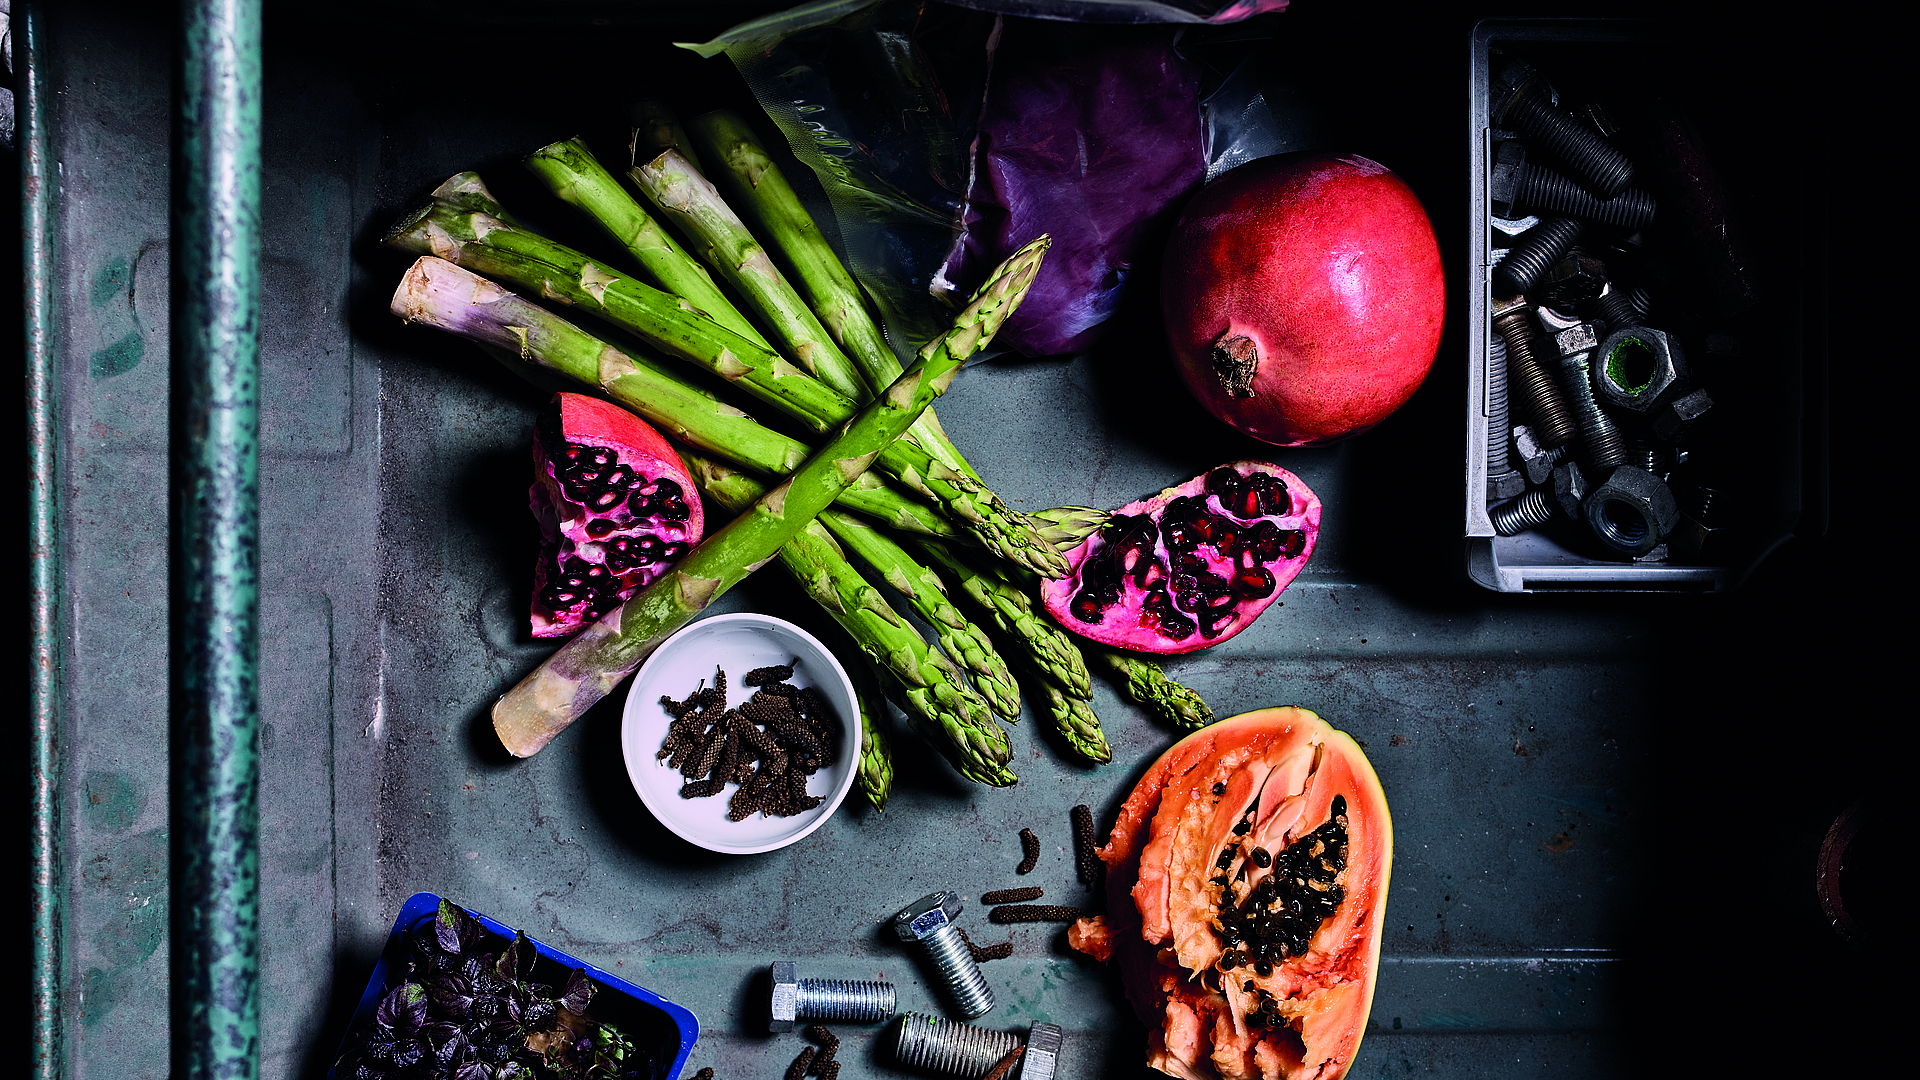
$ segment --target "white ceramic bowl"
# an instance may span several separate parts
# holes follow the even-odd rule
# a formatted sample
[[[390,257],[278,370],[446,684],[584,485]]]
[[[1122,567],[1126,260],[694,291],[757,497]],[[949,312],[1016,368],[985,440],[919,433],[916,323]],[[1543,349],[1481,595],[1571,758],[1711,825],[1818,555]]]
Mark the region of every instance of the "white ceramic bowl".
[[[843,801],[855,778],[861,726],[854,688],[848,675],[827,648],[800,627],[780,619],[750,612],[712,616],[692,623],[660,645],[634,676],[625,704],[621,740],[629,777],[644,804],[662,824],[691,843],[719,853],[749,854],[774,850],[794,843],[819,828]],[[712,684],[717,666],[727,673],[729,706],[740,706],[755,692],[741,681],[752,669],[796,662],[790,684],[817,689],[840,720],[842,735],[836,761],[809,777],[808,792],[823,799],[814,809],[788,817],[751,816],[737,823],[727,819],[728,803],[738,785],[730,784],[712,797],[684,798],[679,793],[686,780],[657,756],[671,719],[659,702],[662,696],[683,700],[701,686]]]

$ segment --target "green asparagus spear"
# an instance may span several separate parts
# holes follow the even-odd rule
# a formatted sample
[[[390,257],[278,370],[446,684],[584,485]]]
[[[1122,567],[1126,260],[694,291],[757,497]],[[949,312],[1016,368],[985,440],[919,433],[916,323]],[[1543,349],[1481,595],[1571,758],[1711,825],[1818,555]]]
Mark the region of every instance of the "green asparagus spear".
[[[518,224],[499,204],[477,173],[468,171],[455,174],[433,191],[432,198],[447,202],[464,211],[475,211],[490,214],[512,224]]]
[[[669,149],[632,169],[629,176],[657,211],[686,238],[702,261],[740,294],[789,357],[855,402],[866,399],[871,389],[775,264],[768,252],[711,184],[676,151]]]
[[[1095,763],[1105,764],[1112,760],[1112,754],[1090,700],[1069,694],[1050,680],[1041,679],[1041,683],[1047,698],[1046,703],[1048,718],[1054,727],[1077,753]]]
[[[1198,693],[1170,678],[1158,664],[1144,658],[1109,649],[1090,647],[1097,661],[1115,675],[1123,692],[1133,701],[1146,707],[1160,718],[1182,729],[1195,730],[1214,722],[1215,714]]]
[[[1045,236],[1003,262],[946,334],[923,348],[915,364],[792,475],[728,525],[709,535],[668,572],[564,645],[499,700],[492,709],[495,730],[510,753],[523,757],[537,752],[640,665],[658,644],[770,558],[866,469],[949,384],[967,358],[982,349],[1029,288],[1048,242]]]
[[[636,260],[655,286],[692,304],[726,329],[766,344],[759,332],[714,283],[711,276],[599,163],[579,138],[549,144],[525,158],[525,165],[558,197],[586,213]]]
[[[705,170],[693,144],[675,112],[659,99],[648,98],[636,101],[629,107],[628,114],[631,130],[629,151],[631,164],[636,165],[667,149],[676,149],[700,172]]]
[[[1012,753],[1004,732],[993,722],[991,709],[958,670],[943,662],[924,640],[849,563],[843,550],[821,523],[815,521],[780,548],[779,561],[815,601],[849,633],[887,679],[908,718],[968,779],[1004,787],[1016,779],[1006,767]],[[691,453],[688,458],[696,482],[721,508],[735,512],[752,505],[766,490],[758,481]]]
[[[971,675],[974,684],[999,716],[1017,722],[1021,710],[1017,683],[987,634],[963,615],[948,598],[946,588],[939,575],[918,562],[895,541],[853,515],[830,510],[822,514],[821,521],[844,546],[876,570],[935,631],[942,649]]]
[[[1002,644],[1009,655],[1022,655],[1027,665],[1075,698],[1090,698],[1091,680],[1083,657],[1072,639],[1050,621],[1043,610],[1037,610],[1031,597],[997,572],[962,559],[951,547],[930,538],[914,538],[912,544],[958,588],[960,597],[1002,637]]]
[[[1064,506],[1030,513],[1029,517],[1035,524],[1042,538],[1064,553],[1069,552],[1105,525],[1112,515],[1108,512],[1080,506]]]
[[[855,363],[869,386],[883,386],[899,374],[900,362],[867,308],[859,287],[775,163],[739,114],[721,109],[695,118],[687,128],[714,168],[705,174],[768,244],[822,324]],[[979,476],[945,435],[931,409],[912,429],[913,435],[936,459],[979,480]]]
[[[853,402],[754,341],[729,332],[673,297],[604,266],[579,253],[485,213],[465,211],[442,201],[431,201],[399,222],[387,235],[387,244],[417,254],[432,254],[518,288],[594,312],[667,353],[707,369],[797,419],[818,434],[836,428],[854,416]],[[953,520],[996,555],[1048,577],[1067,573],[1065,558],[1038,537],[1026,519],[972,479],[932,459],[925,450],[904,439],[885,446],[876,466],[942,506]]]
[[[861,716],[862,734],[856,785],[876,811],[884,811],[890,795],[894,774],[889,742],[885,732],[888,705],[878,686],[874,673],[870,667],[855,664],[849,675],[854,684]]]
[[[400,317],[459,335],[604,393],[684,443],[770,478],[779,479],[794,471],[810,451],[806,444],[761,425],[737,409],[686,383],[655,361],[618,350],[548,310],[462,268],[431,256],[423,256],[408,270],[394,296],[391,309]],[[907,531],[945,537],[956,536],[952,524],[930,507],[868,473],[840,494],[835,503]]]

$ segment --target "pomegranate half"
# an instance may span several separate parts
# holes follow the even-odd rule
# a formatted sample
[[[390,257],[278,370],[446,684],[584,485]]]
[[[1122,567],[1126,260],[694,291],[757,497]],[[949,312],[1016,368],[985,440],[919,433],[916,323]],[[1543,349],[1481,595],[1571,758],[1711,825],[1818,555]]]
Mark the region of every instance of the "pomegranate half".
[[[531,620],[534,637],[564,637],[585,628],[660,575],[702,539],[704,522],[701,500],[677,453],[655,429],[620,407],[592,397],[564,392],[556,394],[537,420],[533,453],[535,468],[528,501],[543,538],[535,568]]]
[[[1175,225],[1165,260],[1161,297],[1169,341],[1185,383],[1208,412],[1246,434],[1281,447],[1325,444],[1365,431],[1408,401],[1430,370],[1439,345],[1446,307],[1442,260],[1430,221],[1414,191],[1386,167],[1360,156],[1303,153],[1258,159],[1222,174],[1194,196]]]
[[[1048,612],[1063,626],[1090,639],[1121,648],[1164,654],[1188,653],[1229,639],[1251,624],[1302,570],[1317,541],[1323,504],[1298,476],[1269,462],[1243,461],[1223,465],[1185,483],[1118,509],[1101,529],[1067,554],[1069,575],[1041,583],[1041,595]]]

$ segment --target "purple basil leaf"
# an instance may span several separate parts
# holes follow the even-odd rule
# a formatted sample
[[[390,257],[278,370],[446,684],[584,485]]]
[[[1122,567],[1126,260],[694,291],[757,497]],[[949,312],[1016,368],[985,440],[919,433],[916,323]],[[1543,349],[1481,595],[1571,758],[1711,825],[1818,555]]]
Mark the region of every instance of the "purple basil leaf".
[[[1030,356],[1055,355],[1084,350],[1117,307],[1131,268],[1154,254],[1142,246],[1157,218],[1204,179],[1205,153],[1196,68],[1174,50],[1172,33],[1164,28],[1103,27],[1007,18],[979,123],[973,186],[962,219],[963,232],[941,274],[964,291],[976,287],[1000,260],[1044,232],[1054,239],[1033,288],[995,340]]]
[[[393,1033],[398,1036],[410,1036],[426,1021],[429,1001],[426,989],[420,983],[406,982],[395,988],[384,997],[376,1010],[375,1019],[379,1031]]]
[[[429,998],[436,1015],[443,1018],[465,1020],[470,1014],[474,1000],[469,983],[465,979],[455,975],[443,975],[427,982]]]
[[[517,932],[512,945],[502,952],[496,964],[496,976],[504,982],[515,987],[526,979],[532,970],[537,954],[530,940],[522,933]]]
[[[582,970],[575,969],[570,972],[569,978],[559,1003],[568,1010],[574,1013],[584,1015],[595,991],[594,985]]]
[[[434,939],[441,952],[452,955],[457,955],[462,951],[461,944],[460,921],[466,914],[450,901],[442,898],[434,921]]]
[[[478,1061],[470,1061],[458,1066],[452,1074],[453,1080],[494,1080],[495,1072],[490,1066]]]

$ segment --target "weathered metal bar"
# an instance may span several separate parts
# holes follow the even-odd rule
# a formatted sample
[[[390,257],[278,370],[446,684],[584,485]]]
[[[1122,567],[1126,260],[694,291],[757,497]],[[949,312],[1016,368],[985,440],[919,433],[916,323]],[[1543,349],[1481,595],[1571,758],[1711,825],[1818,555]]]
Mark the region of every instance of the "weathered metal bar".
[[[30,683],[31,870],[32,938],[31,1068],[34,1080],[53,1080],[64,1072],[60,1016],[61,913],[58,867],[59,854],[58,753],[60,651],[57,632],[59,585],[52,303],[55,274],[52,249],[53,203],[56,191],[53,141],[47,126],[47,79],[42,52],[39,4],[16,7],[11,23],[15,69],[20,74],[16,104],[16,145],[20,147],[27,423],[29,463],[28,500],[29,593],[31,634]]]
[[[171,337],[171,737],[170,986],[173,1075],[180,1080],[251,1080],[259,1066],[258,775],[258,401],[260,278],[261,0],[182,0],[177,47],[173,158]]]

